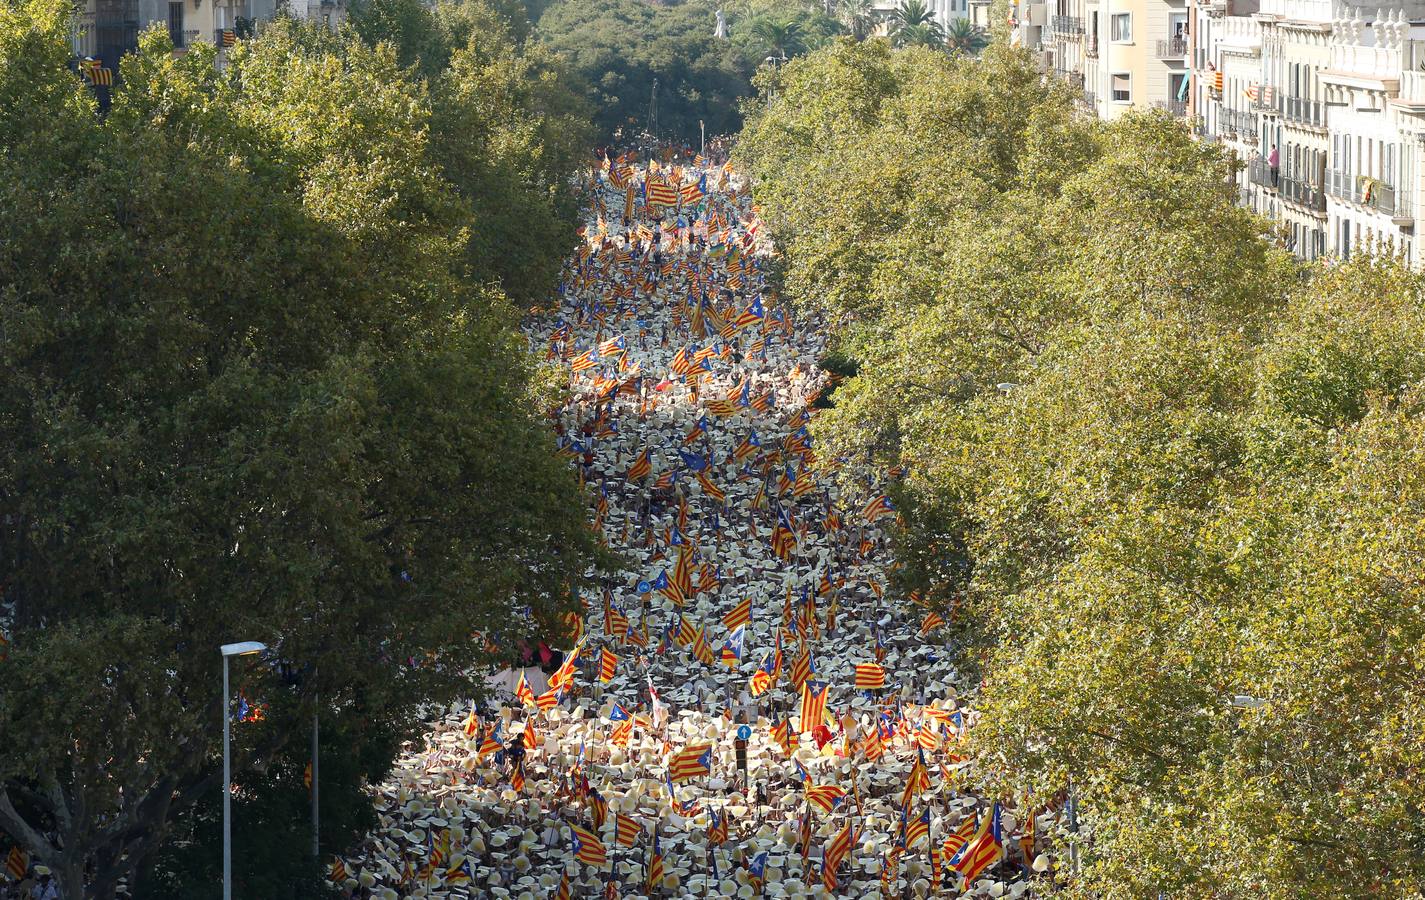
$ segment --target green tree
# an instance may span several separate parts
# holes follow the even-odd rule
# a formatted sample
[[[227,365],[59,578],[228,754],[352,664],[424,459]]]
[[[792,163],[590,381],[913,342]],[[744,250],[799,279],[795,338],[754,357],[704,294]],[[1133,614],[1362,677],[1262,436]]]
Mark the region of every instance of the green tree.
[[[936,18],[933,10],[922,0],[902,0],[899,6],[893,9],[889,16],[889,34],[894,45],[898,47],[917,46],[933,48],[943,46],[946,36],[943,28]]]
[[[714,5],[703,0],[665,6],[634,0],[615,0],[594,4],[570,0],[561,0],[544,11],[535,33],[562,57],[583,82],[600,137],[609,141],[616,131],[630,137],[648,125],[650,105],[656,97],[659,135],[695,141],[702,120],[709,134],[730,133],[740,127],[739,101],[750,93],[749,68],[732,42],[714,39]]]
[[[805,52],[805,47],[800,24],[793,20],[774,20],[766,18],[760,18],[751,23],[749,30],[752,36],[769,55],[784,59]]]
[[[385,42],[396,48],[397,58],[429,81],[431,113],[430,153],[446,179],[457,188],[479,226],[468,231],[467,258],[473,278],[493,278],[511,298],[525,304],[550,293],[575,234],[578,201],[570,187],[574,172],[584,164],[593,136],[587,109],[573,76],[547,48],[529,39],[530,26],[519,3],[484,0],[444,0],[433,7],[401,0],[367,0],[352,12],[356,32],[372,47]]]
[[[528,363],[506,298],[466,262],[470,208],[431,160],[429,90],[402,69],[394,53],[277,23],[233,50],[224,70],[202,45],[175,59],[165,33],[145,34],[102,121],[82,84],[62,65],[68,54],[67,5],[36,0],[0,10],[0,266],[0,508],[0,580],[6,585],[8,654],[0,664],[0,827],[58,875],[65,896],[111,896],[167,839],[169,823],[219,794],[220,643],[255,638],[272,648],[267,658],[237,664],[233,684],[266,713],[234,727],[235,772],[249,780],[300,758],[313,714],[359,709],[375,734],[410,734],[424,704],[471,695],[493,658],[486,646],[560,631],[560,617],[597,554],[576,485],[536,411],[548,403]],[[282,664],[310,673],[297,685],[281,678]]]
[[[975,26],[967,19],[957,18],[951,24],[945,35],[945,43],[952,53],[959,53],[969,55],[976,55],[988,45],[989,39],[985,33]]]
[[[845,379],[815,422],[819,453],[869,463],[842,468],[847,489],[891,465],[909,470],[890,487],[902,519],[895,535],[900,590],[917,589],[954,619],[956,645],[985,679],[971,741],[982,793],[1046,803],[1073,784],[1088,831],[1047,835],[1058,856],[1069,839],[1083,847],[1083,875],[1065,886],[1070,897],[1413,897],[1425,881],[1419,768],[1425,756],[1418,702],[1425,643],[1418,561],[1422,557],[1420,437],[1425,426],[1422,279],[1393,259],[1361,259],[1325,269],[1303,268],[1267,239],[1262,221],[1234,205],[1231,158],[1161,114],[1135,114],[1106,125],[1076,116],[1067,90],[1042,82],[1027,54],[995,44],[981,58],[847,42],[790,62],[751,113],[737,150],[783,258],[787,292],[827,322]]]
[[[875,31],[878,21],[873,0],[840,0],[836,8],[838,18],[851,36],[857,40],[865,40]]]

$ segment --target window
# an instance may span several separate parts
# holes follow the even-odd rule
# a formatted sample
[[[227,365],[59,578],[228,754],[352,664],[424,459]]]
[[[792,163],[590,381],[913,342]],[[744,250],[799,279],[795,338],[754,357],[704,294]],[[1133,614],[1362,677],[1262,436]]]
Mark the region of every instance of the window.
[[[1168,80],[1168,99],[1171,104],[1185,102],[1187,98],[1188,80],[1185,73],[1169,73]]]
[[[1112,78],[1112,101],[1120,103],[1131,103],[1131,73],[1113,73]]]
[[[179,0],[179,2],[168,2],[168,29],[171,40],[175,48],[181,49],[185,48],[184,31],[184,3]]]
[[[1131,13],[1113,13],[1110,20],[1111,41],[1119,43],[1132,42]]]

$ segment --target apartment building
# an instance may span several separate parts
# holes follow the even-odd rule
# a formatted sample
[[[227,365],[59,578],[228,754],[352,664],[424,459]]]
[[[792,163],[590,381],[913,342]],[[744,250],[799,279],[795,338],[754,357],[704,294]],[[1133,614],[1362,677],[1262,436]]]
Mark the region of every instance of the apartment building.
[[[76,58],[92,60],[101,67],[115,72],[121,55],[136,50],[139,34],[153,26],[166,28],[177,52],[182,53],[196,42],[205,41],[221,47],[254,30],[261,22],[269,20],[280,10],[300,18],[318,19],[334,29],[345,19],[347,0],[88,0],[76,14],[71,39],[72,50]]]
[[[1381,7],[1333,0],[1017,0],[1015,40],[1040,52],[1043,70],[1082,89],[1086,109],[1108,120],[1133,107],[1161,106],[1186,119],[1200,139],[1223,143],[1242,163],[1238,176],[1240,202],[1276,223],[1293,251],[1303,258],[1386,250],[1403,254],[1414,266],[1425,264],[1416,245],[1415,221],[1425,177],[1425,0],[1385,0]]]
[[[1195,48],[1195,70],[1200,77],[1193,104],[1204,139],[1227,140],[1243,161],[1240,184],[1243,203],[1278,223],[1294,252],[1304,258],[1388,249],[1419,265],[1414,219],[1420,189],[1422,118],[1425,111],[1421,66],[1425,59],[1425,5],[1418,0],[1377,8],[1329,0],[1261,0],[1257,9],[1236,0],[1217,5],[1198,2],[1196,13],[1204,20],[1193,36],[1203,42]],[[1257,66],[1242,66],[1241,47],[1257,47]]]
[[[1015,41],[1040,53],[1042,68],[1082,90],[1085,105],[1101,118],[1111,119],[1134,107],[1155,107],[1167,109],[1179,116],[1186,116],[1190,42],[1188,36],[1189,19],[1186,0],[1019,0],[1014,9]]]

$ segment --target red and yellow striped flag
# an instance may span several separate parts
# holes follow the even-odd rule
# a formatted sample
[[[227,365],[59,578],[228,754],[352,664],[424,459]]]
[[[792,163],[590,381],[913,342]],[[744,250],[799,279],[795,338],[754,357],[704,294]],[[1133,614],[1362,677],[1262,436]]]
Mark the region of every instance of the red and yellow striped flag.
[[[601,682],[607,683],[614,677],[618,660],[618,656],[606,648],[601,650],[599,677]]]
[[[829,686],[823,684],[819,690],[814,688],[814,682],[806,681],[802,687],[800,718],[800,730],[804,733],[812,730],[824,722],[827,697]]]
[[[854,663],[855,675],[854,687],[858,689],[876,690],[885,688],[885,672],[883,667],[876,663]]]
[[[643,829],[640,820],[616,812],[615,817],[615,825],[616,841],[620,846],[627,847],[634,846]]]
[[[605,866],[607,860],[606,849],[596,834],[578,825],[570,824],[573,835],[573,847],[575,858],[588,865],[599,867]]]
[[[670,756],[668,762],[669,776],[674,783],[680,783],[694,778],[710,775],[712,760],[712,745],[708,743],[688,745]]]
[[[749,624],[751,619],[752,597],[747,597],[736,605],[732,610],[723,617],[722,621],[729,630],[734,630],[740,626]]]

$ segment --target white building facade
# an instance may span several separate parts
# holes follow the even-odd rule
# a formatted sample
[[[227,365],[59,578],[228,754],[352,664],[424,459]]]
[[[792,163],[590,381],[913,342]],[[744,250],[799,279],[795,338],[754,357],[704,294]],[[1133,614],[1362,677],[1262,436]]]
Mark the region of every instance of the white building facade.
[[[1133,107],[1161,107],[1187,119],[1200,139],[1226,145],[1242,163],[1238,178],[1240,201],[1277,224],[1284,241],[1302,258],[1370,252],[1396,252],[1418,267],[1425,263],[1416,241],[1415,219],[1421,206],[1425,172],[1425,0],[1388,0],[1380,7],[1337,0],[1016,0],[1014,40],[1039,52],[1043,71],[1082,89],[1086,109],[1108,120]]]

